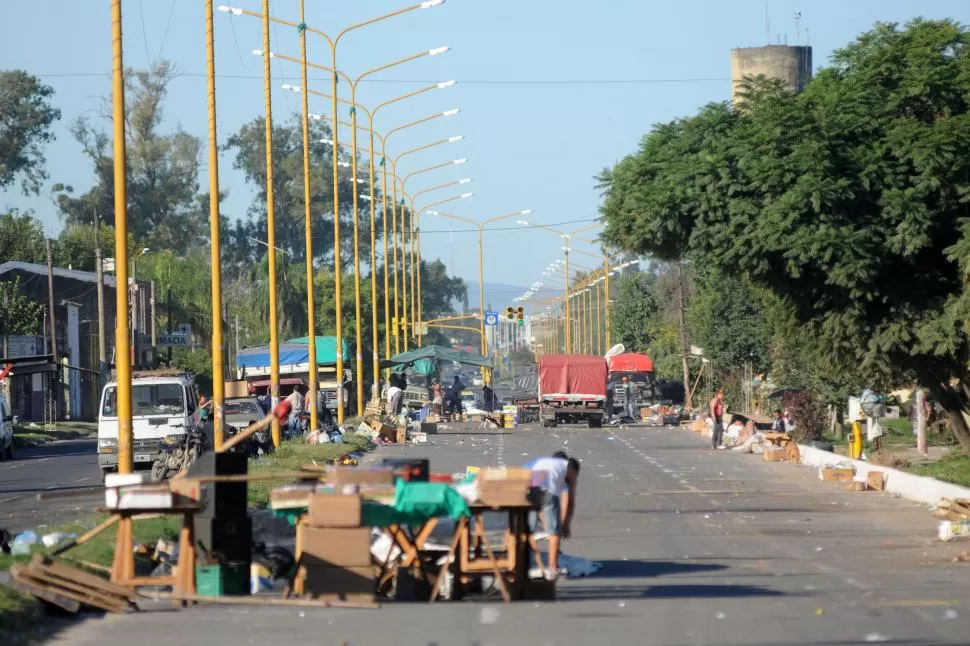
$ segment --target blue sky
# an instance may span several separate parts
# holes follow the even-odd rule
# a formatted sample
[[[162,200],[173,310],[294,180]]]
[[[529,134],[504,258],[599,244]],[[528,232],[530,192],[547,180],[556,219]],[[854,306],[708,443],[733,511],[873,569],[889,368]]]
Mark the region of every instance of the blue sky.
[[[415,12],[350,33],[339,45],[338,66],[353,77],[372,67],[440,45],[453,47],[447,55],[424,58],[373,77],[379,81],[362,84],[357,100],[367,107],[432,82],[456,79],[459,84],[386,109],[377,122],[379,132],[448,108],[461,108],[461,114],[402,132],[390,147],[392,152],[460,133],[464,141],[409,157],[404,173],[463,156],[470,162],[414,181],[413,188],[424,188],[468,176],[476,196],[451,205],[459,215],[478,220],[515,210],[535,209],[529,220],[575,230],[595,219],[599,200],[592,176],[632,151],[653,123],[692,113],[706,102],[725,100],[730,94],[730,48],[766,44],[765,1],[681,0],[677,2],[544,0],[449,0],[438,8]],[[63,118],[57,126],[57,141],[46,149],[51,180],[85,190],[94,180],[89,166],[66,128],[80,114],[96,115],[99,99],[110,91],[110,4],[107,0],[3,2],[0,19],[7,28],[0,44],[2,68],[24,68],[54,87]],[[124,0],[125,64],[138,68],[159,57],[173,60],[183,75],[172,83],[166,107],[167,128],[179,124],[193,135],[206,136],[204,15],[202,0]],[[963,0],[772,0],[767,3],[772,43],[779,34],[796,44],[794,13],[801,10],[801,43],[810,37],[816,67],[825,64],[830,53],[879,20],[904,22],[916,16],[970,21],[970,4]],[[249,52],[262,46],[260,20],[216,13],[217,87],[220,141],[263,111],[261,61]],[[561,255],[559,239],[545,232],[505,229],[486,235],[486,282],[527,286],[541,277],[544,266]],[[454,273],[474,281],[477,273],[473,234],[449,231],[449,221],[428,219],[421,248],[427,257],[440,257]],[[402,7],[406,2],[375,0],[337,3],[309,0],[307,22],[327,32]],[[221,160],[221,188],[230,192],[223,210],[233,217],[244,214],[254,193],[225,155]],[[0,205],[35,209],[52,235],[61,228],[48,196],[25,198],[13,189],[0,196]],[[281,120],[300,110],[298,96],[276,90],[285,79],[274,80],[274,113]],[[296,31],[279,27],[271,33],[273,51],[299,56]],[[297,21],[298,0],[274,0],[270,13]],[[311,40],[311,59],[328,64],[325,44]],[[275,77],[297,75],[297,66],[277,61],[272,70]],[[495,308],[518,294],[489,294]],[[259,11],[258,0],[234,0],[238,6]],[[325,113],[330,107],[318,98],[310,110]],[[199,188],[208,187],[204,169]]]

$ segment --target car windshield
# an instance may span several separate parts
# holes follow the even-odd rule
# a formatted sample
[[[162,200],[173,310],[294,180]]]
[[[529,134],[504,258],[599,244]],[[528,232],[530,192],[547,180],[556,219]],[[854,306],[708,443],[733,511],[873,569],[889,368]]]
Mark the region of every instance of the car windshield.
[[[261,408],[257,403],[251,400],[239,400],[235,401],[227,401],[224,405],[224,415],[254,415],[260,418],[263,416]]]
[[[136,417],[153,416],[178,416],[185,413],[185,401],[184,390],[181,384],[175,383],[164,383],[162,384],[143,384],[133,385],[131,390],[132,406],[132,415]],[[117,417],[117,398],[116,387],[112,386],[108,388],[104,398],[102,413],[103,417]]]

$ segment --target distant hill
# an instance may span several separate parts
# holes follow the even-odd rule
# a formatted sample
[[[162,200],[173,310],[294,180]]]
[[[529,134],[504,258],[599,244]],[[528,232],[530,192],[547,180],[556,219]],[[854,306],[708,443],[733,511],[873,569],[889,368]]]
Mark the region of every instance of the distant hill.
[[[493,311],[499,311],[513,304],[513,299],[521,295],[526,291],[528,287],[497,283],[485,282],[484,290],[486,309],[490,304]],[[477,310],[479,305],[479,283],[475,281],[466,281],[468,293],[468,307]]]

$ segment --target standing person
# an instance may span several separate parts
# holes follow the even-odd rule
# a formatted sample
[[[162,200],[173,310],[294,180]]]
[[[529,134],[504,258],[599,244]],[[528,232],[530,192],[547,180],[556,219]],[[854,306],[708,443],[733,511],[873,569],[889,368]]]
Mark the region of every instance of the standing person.
[[[625,414],[634,422],[638,416],[636,410],[636,391],[632,384],[627,376],[623,376],[623,386],[625,390]]]
[[[571,537],[571,524],[575,509],[580,462],[574,458],[570,458],[565,452],[560,451],[550,457],[540,458],[533,463],[531,468],[533,472],[543,472],[545,477],[540,488],[540,501],[541,517],[544,529],[549,535],[549,557],[547,577],[554,580],[561,574],[569,574],[559,569],[558,562],[561,540]],[[534,533],[538,525],[538,518],[535,512],[530,512],[531,527]],[[563,506],[563,496],[566,500]]]
[[[487,381],[483,387],[483,407],[485,412],[492,412],[494,409],[494,392],[489,383]]]
[[[774,412],[772,421],[771,426],[771,431],[779,433],[785,432],[785,426],[781,410],[777,408]]]
[[[612,422],[614,413],[615,385],[614,381],[608,381],[607,386],[605,408],[605,421],[608,423]]]
[[[723,389],[718,389],[714,397],[709,404],[709,412],[713,419],[714,424],[712,438],[712,448],[717,449],[721,447],[724,430],[723,417],[725,409],[724,400],[724,393]]]
[[[390,381],[390,385],[387,389],[386,393],[388,406],[388,414],[393,415],[398,415],[403,397],[403,390],[399,387],[400,380],[397,374],[392,374]]]
[[[442,413],[443,397],[441,383],[437,380],[435,380],[432,386],[432,412],[440,416]]]

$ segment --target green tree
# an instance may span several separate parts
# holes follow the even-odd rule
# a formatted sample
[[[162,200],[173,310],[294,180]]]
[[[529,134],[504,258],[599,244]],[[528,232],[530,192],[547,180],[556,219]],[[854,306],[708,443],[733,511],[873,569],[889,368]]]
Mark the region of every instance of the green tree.
[[[102,225],[97,233],[94,225],[90,224],[68,223],[61,232],[56,241],[54,252],[55,265],[66,267],[70,267],[76,270],[89,271],[95,271],[96,248],[100,246],[102,258],[114,257],[114,228]]]
[[[153,249],[166,250],[183,250],[201,243],[207,232],[207,204],[203,209],[198,196],[198,181],[201,159],[201,140],[177,127],[170,133],[161,132],[164,105],[169,83],[178,75],[170,62],[161,61],[148,70],[125,70],[127,114],[126,118],[128,222],[129,230],[135,239]],[[66,222],[92,224],[97,217],[114,226],[114,177],[109,135],[95,126],[89,118],[81,117],[72,124],[71,132],[93,165],[96,179],[94,186],[81,197],[73,197],[71,188],[60,184],[55,186],[56,201]]]
[[[694,343],[704,349],[705,355],[714,362],[715,369],[726,371],[736,370],[747,365],[760,372],[768,367],[772,332],[759,294],[741,277],[728,275],[716,270],[701,277],[688,311],[688,320]]]
[[[0,282],[0,338],[12,335],[36,335],[40,333],[45,309],[42,304],[29,298],[21,289],[19,276],[12,281],[6,281]]]
[[[626,352],[648,353],[652,343],[657,337],[657,316],[660,311],[659,303],[653,293],[651,281],[648,276],[638,273],[622,274],[614,283],[615,300],[610,312],[611,342],[625,345]]]
[[[639,152],[614,167],[603,208],[607,221],[606,240],[618,247],[668,258],[691,257],[730,273],[747,275],[754,285],[764,286],[790,308],[796,321],[814,338],[828,363],[915,374],[947,411],[959,442],[970,449],[970,345],[966,328],[970,306],[970,226],[965,215],[970,186],[970,73],[969,32],[955,22],[919,20],[904,27],[881,23],[833,55],[831,63],[797,96],[770,82],[752,82],[740,112],[722,104],[705,107],[697,116],[659,126],[643,140]]]
[[[29,213],[21,213],[14,209],[0,216],[0,262],[15,261],[38,263],[46,263],[45,238],[44,231],[41,222]]]
[[[306,254],[305,227],[303,141],[302,118],[295,116],[287,122],[273,124],[273,139],[274,205],[276,244],[296,262],[302,262]],[[247,181],[255,187],[255,194],[246,219],[239,226],[245,233],[234,234],[236,240],[243,237],[265,240],[267,207],[265,122],[261,116],[244,125],[228,139],[224,149],[235,153],[234,167],[244,172]],[[321,262],[333,257],[333,228],[332,147],[320,140],[330,138],[330,130],[324,121],[312,120],[310,124],[310,155],[311,197],[314,262]],[[353,264],[353,220],[352,185],[349,169],[341,168],[340,194],[341,214],[341,264],[346,268]],[[360,253],[362,260],[370,257],[370,202],[359,197],[358,204]],[[357,159],[360,179],[368,179],[366,160]],[[358,196],[370,194],[369,183],[358,183]],[[377,228],[382,231],[381,219],[377,218]],[[378,170],[375,183],[381,178]]]
[[[22,70],[0,71],[0,189],[6,189],[20,177],[22,191],[26,194],[38,194],[41,185],[47,178],[43,146],[55,139],[52,127],[54,122],[60,118],[61,112],[50,104],[55,91],[38,79]]]

